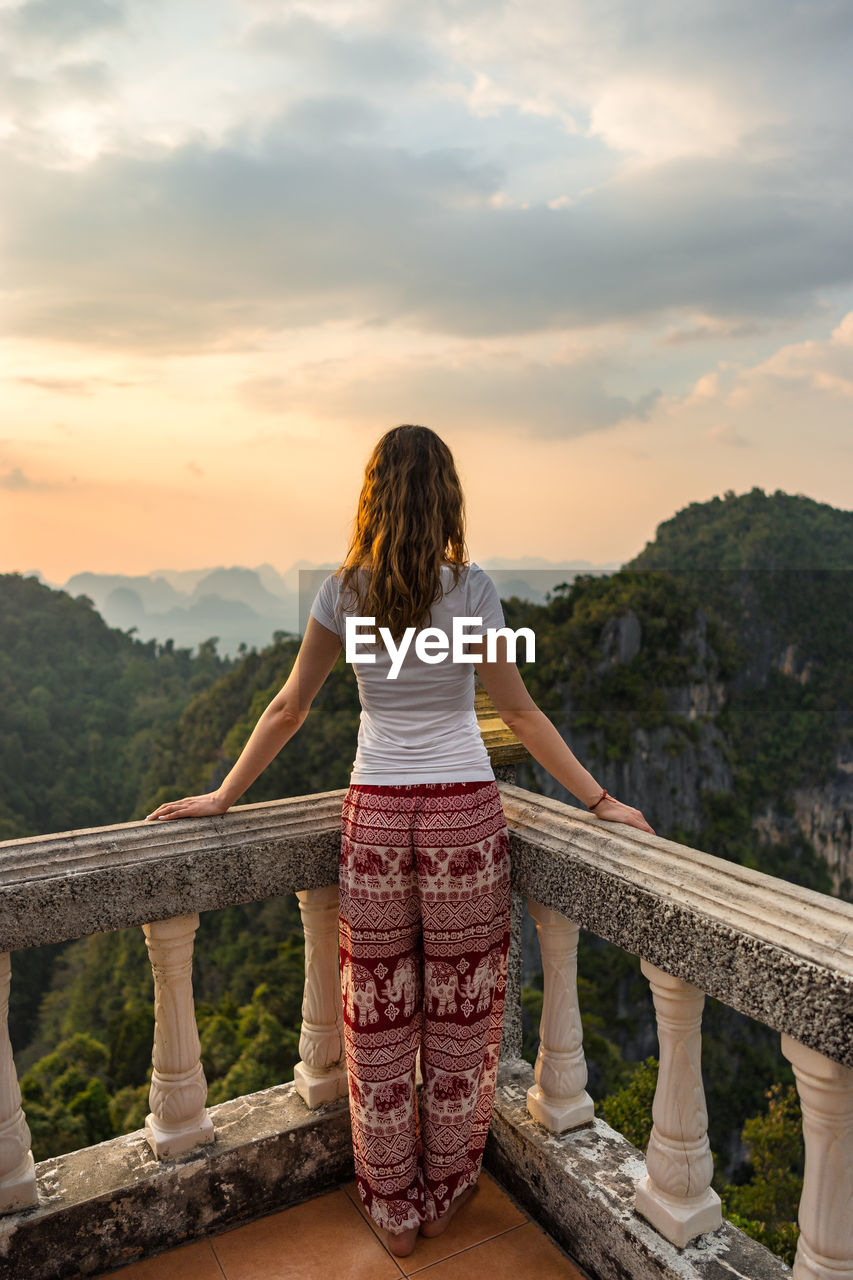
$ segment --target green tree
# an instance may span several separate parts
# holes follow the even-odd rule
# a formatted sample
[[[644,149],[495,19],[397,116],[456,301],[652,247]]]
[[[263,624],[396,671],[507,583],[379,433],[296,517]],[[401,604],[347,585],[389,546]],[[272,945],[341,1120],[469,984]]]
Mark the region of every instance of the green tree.
[[[114,1131],[110,1114],[107,1081],[108,1052],[104,1045],[88,1034],[78,1033],[59,1044],[56,1050],[44,1058],[22,1077],[20,1084],[23,1105],[32,1136],[34,1159],[40,1160],[71,1150],[95,1144],[113,1136]]]
[[[793,1264],[798,1236],[797,1215],[803,1184],[804,1158],[801,1111],[795,1087],[789,1084],[785,1089],[777,1082],[767,1092],[768,1106],[766,1111],[749,1119],[744,1126],[742,1136],[750,1155],[752,1173],[749,1181],[739,1186],[726,1185],[721,1193],[725,1216],[747,1233],[783,1258],[789,1265]]]
[[[652,1129],[652,1105],[657,1084],[659,1063],[657,1059],[651,1056],[637,1065],[628,1083],[611,1095],[598,1102],[595,1110],[611,1127],[619,1132],[634,1146],[645,1152]]]

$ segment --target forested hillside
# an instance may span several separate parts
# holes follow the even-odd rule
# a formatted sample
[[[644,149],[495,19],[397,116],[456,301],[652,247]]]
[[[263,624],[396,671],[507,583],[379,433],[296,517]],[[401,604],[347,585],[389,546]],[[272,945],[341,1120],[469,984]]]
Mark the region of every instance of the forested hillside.
[[[201,645],[196,655],[170,644],[141,643],[128,634],[107,627],[86,596],[73,597],[16,574],[0,575],[0,697],[4,709],[0,737],[0,840],[127,820],[138,801],[138,789],[159,734],[174,723],[190,700],[234,665],[219,658],[213,641]]]
[[[853,511],[843,510],[807,498],[778,491],[770,495],[758,488],[739,496],[731,492],[703,503],[693,503],[657,527],[654,540],[625,567],[711,571],[743,569],[778,571],[849,570],[853,564]]]
[[[0,840],[126,821],[138,810],[140,783],[163,732],[174,724],[190,701],[222,676],[233,664],[218,658],[213,641],[202,644],[196,654],[170,644],[143,643],[120,631],[108,628],[87,597],[74,598],[16,574],[0,576]],[[16,955],[10,1007],[10,1028],[15,1046],[25,1047],[35,1032],[37,1008],[63,946],[33,949]]]
[[[811,887],[849,896],[851,876],[851,591],[853,515],[795,496],[754,492],[690,506],[660,527],[655,541],[618,574],[575,579],[543,605],[505,600],[507,623],[536,630],[536,662],[521,669],[528,687],[578,754],[615,795],[641,806],[659,833]],[[42,806],[38,786],[11,819],[41,830],[141,817],[163,799],[213,788],[235,758],[265,704],[287,677],[298,645],[288,638],[220,673],[212,646],[196,658],[142,645],[106,628],[88,606],[65,599],[58,610],[43,587],[26,599],[34,615],[10,627],[0,660],[21,711],[0,732],[0,746],[22,777],[33,759],[66,808]],[[40,1006],[33,988],[17,1006],[13,1040],[37,1159],[141,1125],[146,1111],[152,1028],[151,981],[141,930],[79,940],[64,949]],[[282,900],[207,914],[199,930],[194,972],[204,1064],[214,1101],[288,1078],[295,1063],[302,978],[301,936],[294,902]],[[789,1205],[802,1169],[795,1102],[783,1091],[793,1078],[774,1034],[709,1000],[703,1050],[718,1187],[731,1183],[728,1206],[775,1248],[788,1249],[794,1229]],[[638,1066],[657,1051],[651,1002],[636,959],[585,935],[580,954],[581,993],[591,1090],[604,1114],[640,1135],[648,1116],[654,1066]],[[345,786],[355,748],[359,704],[353,674],[340,659],[300,733],[244,798],[248,802]],[[787,1192],[770,1212],[755,1189],[768,1140]],[[103,791],[97,760],[78,751],[83,725],[87,734],[108,736]],[[550,777],[532,763],[521,768],[519,783],[570,800]],[[531,1056],[542,998],[534,972],[524,995]],[[68,686],[70,705],[49,714],[45,708]],[[27,628],[43,655],[37,662],[21,637]],[[66,681],[46,670],[55,663],[76,670]],[[740,1131],[753,1116],[753,1142],[744,1146]],[[785,1131],[781,1147],[766,1135]]]

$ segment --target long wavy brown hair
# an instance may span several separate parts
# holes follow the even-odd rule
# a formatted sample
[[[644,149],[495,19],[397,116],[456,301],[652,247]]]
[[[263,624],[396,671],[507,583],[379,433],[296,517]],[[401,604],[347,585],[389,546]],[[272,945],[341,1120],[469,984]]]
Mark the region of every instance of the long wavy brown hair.
[[[390,429],[376,444],[367,463],[349,548],[339,570],[342,594],[352,592],[361,616],[372,617],[398,641],[408,626],[419,628],[431,619],[430,606],[442,596],[441,565],[446,562],[453,568],[453,585],[457,585],[461,571],[467,562],[464,497],[451,451],[437,434],[425,426],[405,424]]]

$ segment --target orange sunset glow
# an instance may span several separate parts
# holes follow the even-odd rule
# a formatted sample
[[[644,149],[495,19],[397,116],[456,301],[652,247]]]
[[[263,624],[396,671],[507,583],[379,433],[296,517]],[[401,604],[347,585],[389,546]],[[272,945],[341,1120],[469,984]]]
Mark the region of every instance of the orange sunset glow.
[[[481,560],[534,556],[560,563],[617,564],[637,553],[662,521],[690,502],[758,486],[850,506],[850,417],[853,406],[853,227],[849,165],[849,77],[828,7],[695,5],[677,21],[666,5],[639,35],[627,0],[604,16],[596,6],[425,3],[416,9],[370,0],[319,5],[225,0],[209,5],[35,1],[1,6],[4,293],[0,446],[0,571],[38,572],[58,586],[80,571],[133,575],[216,566],[332,562],[343,554],[366,456],[379,434],[398,421],[426,422],[452,446],[467,490],[470,553]]]

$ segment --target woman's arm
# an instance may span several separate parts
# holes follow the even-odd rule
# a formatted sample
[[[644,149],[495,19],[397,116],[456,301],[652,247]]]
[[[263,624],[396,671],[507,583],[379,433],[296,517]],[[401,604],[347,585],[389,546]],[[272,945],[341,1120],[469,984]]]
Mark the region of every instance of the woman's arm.
[[[476,669],[499,715],[541,766],[586,806],[595,804],[604,789],[573,754],[554,725],[535,703],[524,683],[515,663],[508,659],[506,638],[498,636],[495,661],[485,661],[484,642],[468,644],[469,652],[483,654]],[[596,816],[605,820],[625,823],[649,832],[653,830],[640,811],[607,796],[595,809]]]
[[[315,697],[328,675],[342,648],[339,637],[311,616],[292,670],[285,684],[263,712],[237,761],[216,791],[161,804],[146,820],[166,820],[224,813],[251,785],[302,725]]]

